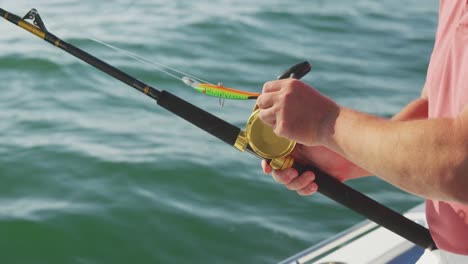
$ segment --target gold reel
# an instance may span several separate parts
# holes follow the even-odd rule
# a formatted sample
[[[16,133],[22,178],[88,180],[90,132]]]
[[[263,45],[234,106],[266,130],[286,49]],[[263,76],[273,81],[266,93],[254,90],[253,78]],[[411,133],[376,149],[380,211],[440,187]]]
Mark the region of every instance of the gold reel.
[[[249,145],[253,151],[264,159],[271,160],[270,165],[275,169],[283,170],[292,166],[294,159],[289,155],[293,150],[296,144],[296,142],[278,136],[273,132],[273,128],[267,125],[260,119],[259,114],[260,110],[256,107],[248,120],[246,127],[246,131],[241,131],[236,142],[235,147],[242,151],[246,149],[247,145]]]
[[[290,154],[293,150],[296,144],[296,142],[277,136],[273,131],[272,127],[265,124],[260,120],[259,115],[260,110],[257,105],[256,105],[246,125],[246,131],[240,131],[234,146],[241,151],[245,151],[248,145],[257,155],[267,160],[270,160],[270,164],[274,169],[281,170],[292,167],[294,160]],[[311,66],[309,62],[306,61],[293,65],[280,75],[277,79],[293,78],[300,79],[304,76],[311,70]]]

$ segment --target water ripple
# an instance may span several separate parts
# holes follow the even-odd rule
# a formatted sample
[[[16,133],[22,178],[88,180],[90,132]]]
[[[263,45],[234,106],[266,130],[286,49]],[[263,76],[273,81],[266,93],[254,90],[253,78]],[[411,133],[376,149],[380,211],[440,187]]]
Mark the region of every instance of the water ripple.
[[[61,201],[52,199],[48,199],[36,197],[27,197],[29,198],[1,199],[0,202],[0,220],[13,219],[20,219],[34,221],[44,221],[48,218],[54,215],[60,215],[70,213],[75,213],[92,209],[92,206],[83,204],[68,202],[70,201]]]

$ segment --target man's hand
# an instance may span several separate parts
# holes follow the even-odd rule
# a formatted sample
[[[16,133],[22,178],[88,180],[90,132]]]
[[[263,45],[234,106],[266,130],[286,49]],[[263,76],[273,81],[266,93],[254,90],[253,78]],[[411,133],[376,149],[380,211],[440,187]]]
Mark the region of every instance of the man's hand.
[[[353,178],[369,175],[366,171],[360,168],[330,149],[319,145],[323,144],[326,137],[324,133],[330,133],[333,129],[333,120],[338,115],[339,107],[330,99],[322,95],[312,87],[296,79],[287,79],[265,83],[262,94],[256,102],[260,109],[260,118],[267,124],[273,127],[275,134],[295,141],[299,143],[292,154],[296,160],[304,164],[312,164],[331,175],[342,181]],[[271,174],[278,183],[284,184],[288,189],[296,191],[299,195],[310,195],[316,192],[319,186],[314,182],[315,178],[314,172],[308,171],[298,176],[298,171],[292,168],[281,171],[274,170],[263,160],[262,167],[265,174]]]
[[[322,146],[310,147],[298,144],[292,154],[297,161],[303,164],[313,164],[323,171],[324,171],[341,181],[343,181],[354,178],[369,176],[369,173],[328,148]],[[273,178],[279,183],[284,184],[288,189],[296,191],[299,195],[310,195],[316,192],[318,188],[317,184],[314,182],[315,176],[313,172],[308,171],[298,176],[298,171],[293,168],[286,169],[282,171],[272,169],[264,159],[262,162],[262,167],[265,174],[268,174],[272,173]]]
[[[427,114],[428,104],[424,96],[408,105],[392,120],[386,119],[340,106],[311,87],[297,80],[289,79],[270,82],[264,85],[264,93],[259,97],[260,117],[264,122],[272,126],[276,134],[290,139],[307,146],[323,146],[335,152],[384,180],[404,190],[427,199],[457,202],[468,205],[468,179],[466,175],[468,168],[468,106],[456,116],[423,119]],[[332,171],[323,168],[328,166],[312,157],[309,163],[336,177]]]
[[[310,195],[316,192],[318,188],[317,184],[314,182],[315,178],[315,174],[309,170],[305,172],[299,176],[297,171],[293,168],[289,168],[282,171],[274,170],[271,167],[264,159],[262,162],[262,167],[265,174],[270,174],[273,170],[272,176],[278,183],[283,184],[290,190],[296,191],[300,195],[307,196],[305,195]]]
[[[263,92],[257,100],[257,104],[261,110],[259,115],[262,121],[273,127],[275,134],[295,141],[304,145],[311,146],[324,144],[328,134],[332,132],[334,121],[339,112],[339,107],[330,99],[322,95],[312,87],[296,79],[286,79],[268,82],[264,85]]]

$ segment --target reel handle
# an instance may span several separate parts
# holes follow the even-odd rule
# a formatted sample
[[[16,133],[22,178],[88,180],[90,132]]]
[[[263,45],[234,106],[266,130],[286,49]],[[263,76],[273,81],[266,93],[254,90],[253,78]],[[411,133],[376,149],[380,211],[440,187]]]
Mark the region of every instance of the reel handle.
[[[306,75],[310,71],[312,67],[310,63],[308,61],[304,61],[299,63],[292,66],[282,73],[277,77],[278,80],[282,79],[291,78],[300,79]]]

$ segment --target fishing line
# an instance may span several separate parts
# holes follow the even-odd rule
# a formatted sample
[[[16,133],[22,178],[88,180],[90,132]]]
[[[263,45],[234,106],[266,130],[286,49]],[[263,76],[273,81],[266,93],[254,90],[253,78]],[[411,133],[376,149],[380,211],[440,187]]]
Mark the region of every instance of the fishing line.
[[[198,77],[161,63],[157,61],[146,58],[135,53],[121,48],[105,42],[93,36],[84,37],[84,38],[104,46],[107,48],[131,58],[136,61],[150,66],[158,71],[184,83],[192,88],[196,91],[205,95],[219,98],[219,105],[223,107],[225,99],[236,100],[256,100],[260,94],[256,92],[252,92],[240,90],[224,86],[221,82],[216,85],[202,79]],[[33,23],[38,23],[37,17],[38,17],[37,9],[28,13],[30,19],[34,19]],[[39,29],[43,29],[44,31],[48,32],[44,25],[38,25]],[[145,93],[145,87],[138,87],[139,90],[143,89]],[[58,45],[55,42],[54,45]]]
[[[247,92],[226,87],[219,83],[218,85],[214,85],[202,79],[171,67],[156,61],[151,60],[129,51],[122,49],[100,40],[88,37],[88,39],[98,43],[127,56],[141,63],[147,64],[161,72],[183,82],[197,91],[201,93],[219,98],[219,105],[223,108],[225,99],[235,99],[239,100],[256,99],[260,94],[252,92]],[[178,76],[177,74],[181,74],[183,76]]]
[[[105,42],[92,37],[88,37],[88,39],[103,45],[115,51],[125,55],[135,60],[145,64],[151,66],[159,71],[164,73],[168,75],[181,81],[183,81],[182,77],[170,72],[171,71],[181,74],[183,76],[188,76],[201,82],[211,84],[211,83],[204,80],[195,76],[166,65],[159,62],[148,59],[141,56],[137,54],[117,47]]]
[[[224,99],[239,99],[243,100],[248,99],[256,99],[259,94],[246,92],[239,90],[223,86],[221,82],[216,85],[210,82],[188,73],[169,66],[160,62],[146,58],[135,53],[118,47],[101,40],[93,36],[88,37],[83,37],[89,40],[95,42],[126,56],[131,58],[136,61],[150,66],[158,71],[163,73],[188,85],[195,89],[195,90],[204,94],[220,98],[220,105],[224,106]]]
[[[92,41],[96,42],[139,62],[148,65],[161,72],[178,80],[183,81],[181,77],[187,76],[200,82],[203,83],[214,85],[213,83],[209,82],[198,77],[166,65],[157,61],[148,59],[135,53],[115,46],[98,39],[94,37],[85,37]],[[52,23],[47,27],[52,28],[56,31],[62,28],[69,28],[63,23],[58,24]],[[126,4],[128,5],[122,10],[127,10],[124,12],[118,12],[123,14],[127,14],[130,7],[137,1],[131,0]],[[179,76],[174,73],[180,74]]]

